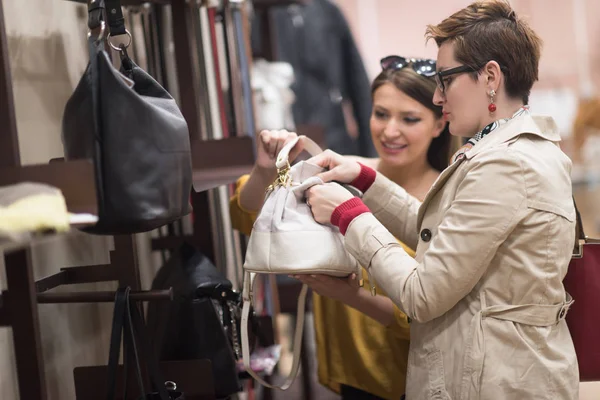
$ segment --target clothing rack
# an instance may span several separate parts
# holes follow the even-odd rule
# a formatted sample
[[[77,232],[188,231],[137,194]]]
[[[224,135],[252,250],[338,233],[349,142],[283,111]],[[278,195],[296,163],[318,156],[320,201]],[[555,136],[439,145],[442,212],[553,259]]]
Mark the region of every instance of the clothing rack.
[[[172,299],[172,291],[142,291],[135,238],[132,234],[115,236],[109,264],[62,268],[58,273],[36,281],[33,273],[31,249],[38,244],[56,242],[67,236],[81,234],[72,232],[64,234],[52,234],[37,236],[32,239],[3,248],[8,288],[2,294],[0,305],[0,326],[12,327],[20,399],[35,400],[48,400],[37,304],[114,301],[114,292],[45,293],[50,290],[64,285],[99,282],[118,281],[120,286],[131,286],[133,299],[140,301],[158,301]],[[214,256],[210,233],[203,228],[210,217],[206,190],[231,183],[241,175],[250,171],[253,164],[253,140],[247,137],[232,137],[217,140],[201,141],[199,107],[202,100],[193,83],[194,60],[189,33],[189,20],[185,17],[192,5],[183,0],[171,0],[172,6],[178,81],[180,90],[180,106],[189,128],[192,145],[192,158],[195,188],[201,192],[193,194],[195,225],[194,243],[210,257]],[[4,129],[0,134],[0,186],[26,181],[45,183],[56,187],[61,190],[70,212],[97,213],[93,164],[87,160],[53,162],[21,167],[7,42],[2,4],[0,1],[0,120]],[[170,380],[176,381],[188,400],[215,398],[213,380],[210,364],[203,360],[161,363],[161,369]],[[77,397],[92,400],[99,397],[105,384],[106,366],[79,367],[74,370]],[[144,2],[134,0],[125,0],[122,5],[139,5]],[[169,4],[167,0],[154,0],[159,4]]]

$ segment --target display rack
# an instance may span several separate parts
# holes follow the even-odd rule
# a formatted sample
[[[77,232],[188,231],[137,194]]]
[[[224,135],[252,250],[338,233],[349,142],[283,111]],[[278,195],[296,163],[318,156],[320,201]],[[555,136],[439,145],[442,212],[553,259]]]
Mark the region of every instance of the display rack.
[[[153,291],[141,291],[140,276],[135,237],[131,235],[115,236],[109,264],[62,268],[55,274],[36,281],[33,272],[31,251],[40,244],[63,240],[67,235],[84,235],[74,228],[70,233],[37,235],[28,240],[2,247],[8,287],[2,293],[0,308],[0,325],[12,327],[19,395],[19,399],[36,400],[48,400],[38,312],[38,304],[114,301],[114,292],[48,292],[60,286],[84,283],[118,281],[119,285],[132,287],[132,299],[139,301],[168,301],[172,296],[171,290]],[[194,211],[196,221],[210,218],[208,206],[201,202],[206,190],[233,182],[240,175],[250,171],[253,161],[253,144],[250,138],[235,137],[207,142],[199,141],[198,105],[201,99],[188,82],[193,69],[190,44],[187,32],[186,15],[193,6],[184,0],[172,0],[172,4],[178,79],[181,96],[181,109],[189,125],[192,148],[195,187],[200,190]],[[0,132],[0,187],[25,181],[45,183],[61,189],[70,212],[97,213],[93,166],[90,161],[82,160],[26,166],[21,166],[8,50],[2,3],[0,1],[0,120],[2,128]],[[212,372],[206,360],[161,363],[161,368],[166,378],[177,382],[188,400],[215,399]],[[99,397],[105,384],[106,366],[75,368],[75,384],[78,399],[92,400]],[[209,235],[196,235],[200,240],[198,247],[203,250],[212,249]],[[138,1],[124,1],[125,5],[142,4]],[[154,1],[164,4],[168,1]]]

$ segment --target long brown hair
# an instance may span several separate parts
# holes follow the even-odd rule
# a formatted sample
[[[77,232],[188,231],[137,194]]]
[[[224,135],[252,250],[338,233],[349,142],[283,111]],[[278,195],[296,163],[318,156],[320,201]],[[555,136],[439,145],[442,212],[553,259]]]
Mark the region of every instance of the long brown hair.
[[[371,91],[372,97],[378,88],[387,83],[391,83],[399,90],[420,103],[424,106],[432,111],[437,118],[442,118],[442,108],[433,104],[433,96],[436,88],[436,84],[433,78],[428,78],[418,74],[411,67],[406,67],[402,69],[387,69],[382,71],[374,80],[371,87]],[[440,135],[432,140],[427,153],[427,159],[430,165],[435,169],[441,172],[448,166],[451,157],[453,153],[457,148],[457,141],[451,136],[447,123]]]

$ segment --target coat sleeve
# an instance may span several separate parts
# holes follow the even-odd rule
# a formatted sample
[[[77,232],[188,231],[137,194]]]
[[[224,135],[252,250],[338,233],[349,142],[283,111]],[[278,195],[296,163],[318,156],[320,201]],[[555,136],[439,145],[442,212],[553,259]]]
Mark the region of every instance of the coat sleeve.
[[[397,238],[411,248],[416,249],[418,239],[417,224],[418,211],[421,204],[419,200],[409,194],[400,186],[389,180],[380,173],[377,173],[375,180],[368,190],[365,193],[362,200],[369,208],[375,217]]]
[[[250,235],[254,222],[257,217],[257,213],[244,209],[239,202],[239,196],[242,189],[246,183],[250,175],[245,175],[240,177],[236,183],[236,187],[234,195],[230,199],[229,203],[230,215],[233,228],[246,235]]]
[[[472,166],[459,185],[454,199],[434,234],[420,264],[400,247],[395,239],[377,220],[371,213],[362,214],[351,223],[346,234],[346,247],[363,265],[369,266],[372,275],[398,307],[415,321],[426,322],[441,316],[453,307],[470,292],[483,275],[499,247],[503,243],[519,221],[527,207],[525,185],[520,162],[509,150],[501,152],[495,151],[482,153],[470,161]]]

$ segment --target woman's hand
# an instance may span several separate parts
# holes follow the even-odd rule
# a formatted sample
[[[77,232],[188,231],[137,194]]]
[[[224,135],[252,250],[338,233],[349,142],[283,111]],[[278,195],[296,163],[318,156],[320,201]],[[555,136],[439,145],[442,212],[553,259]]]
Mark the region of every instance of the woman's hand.
[[[306,193],[307,203],[311,209],[315,220],[319,223],[324,224],[330,223],[333,211],[341,204],[355,196],[346,189],[337,183],[327,183],[322,185],[316,185],[307,190]]]
[[[264,130],[259,133],[257,144],[257,155],[254,167],[264,173],[270,173],[271,176],[275,176],[276,172],[276,160],[279,153],[284,146],[299,136],[296,133],[285,130]],[[290,152],[289,157],[290,162],[294,160],[301,152],[304,148],[304,137],[301,136],[298,142]]]
[[[361,170],[360,164],[356,160],[348,159],[341,155],[327,149],[326,151],[308,160],[308,162],[316,164],[329,170],[318,175],[325,182],[336,181],[342,183],[350,183],[356,179],[359,175]]]
[[[325,275],[293,275],[292,277],[297,279],[306,284],[314,291],[320,295],[334,299],[345,303],[352,302],[353,299],[358,296],[360,289],[356,274],[352,274],[346,278],[338,278]]]
[[[264,194],[266,189],[275,179],[277,174],[276,159],[281,149],[289,142],[297,138],[297,134],[286,130],[274,131],[262,130],[258,136],[257,141],[257,155],[254,167],[249,178],[240,192],[239,203],[243,209],[251,211],[258,211],[262,207],[264,200]],[[290,162],[296,158],[304,148],[305,138],[301,136],[298,142],[290,152],[289,157]]]

